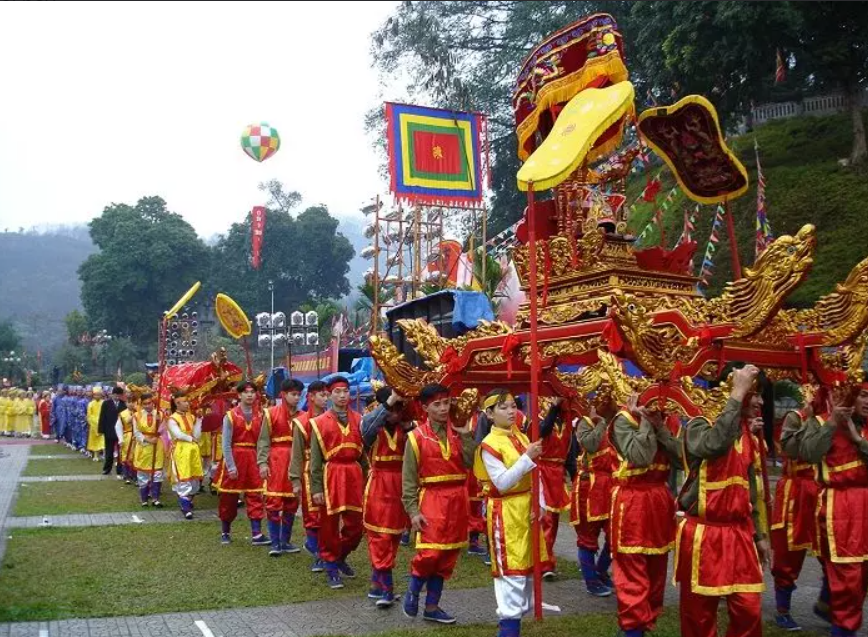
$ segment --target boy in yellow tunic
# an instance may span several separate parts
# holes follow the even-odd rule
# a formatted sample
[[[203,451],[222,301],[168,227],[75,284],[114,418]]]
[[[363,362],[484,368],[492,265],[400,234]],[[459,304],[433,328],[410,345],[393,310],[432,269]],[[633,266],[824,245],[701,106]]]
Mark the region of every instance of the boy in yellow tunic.
[[[116,428],[119,444],[119,451],[118,464],[121,468],[121,474],[125,484],[133,484],[135,480],[135,475],[133,467],[135,444],[135,440],[133,432],[133,418],[138,410],[138,405],[131,400],[128,404],[128,408],[120,413]]]
[[[505,390],[493,390],[483,402],[484,413],[494,423],[491,431],[483,440],[477,451],[474,467],[476,477],[487,485],[487,525],[491,546],[492,569],[499,622],[498,637],[518,637],[520,633],[521,619],[531,608],[533,593],[533,565],[531,508],[531,472],[536,467],[535,460],[542,454],[542,441],[530,442],[527,436],[515,427],[517,409],[514,397]],[[545,541],[541,541],[539,549],[541,562],[547,561]]]
[[[133,428],[136,441],[134,456],[134,468],[136,472],[137,482],[142,507],[147,507],[150,499],[153,506],[157,508],[163,508],[160,498],[165,462],[163,442],[159,434],[161,423],[160,415],[154,407],[153,395],[149,393],[144,393],[141,398],[142,409],[133,416]]]
[[[104,400],[103,388],[96,385],[93,389],[93,399],[88,403],[87,410],[87,450],[92,456],[94,462],[101,461],[104,450],[104,439],[103,435],[99,433],[98,428],[100,409]]]
[[[23,413],[19,423],[20,431],[20,435],[28,437],[32,435],[34,424],[34,419],[36,412],[36,405],[33,399],[33,393],[29,391],[26,392],[22,391],[21,396]]]
[[[190,405],[185,393],[181,391],[173,393],[172,406],[172,414],[168,423],[169,436],[172,442],[171,462],[173,482],[173,489],[179,497],[179,505],[186,519],[191,520],[193,516],[193,498],[198,492],[202,477],[202,461],[199,449],[199,442],[201,434],[201,423],[190,410]]]

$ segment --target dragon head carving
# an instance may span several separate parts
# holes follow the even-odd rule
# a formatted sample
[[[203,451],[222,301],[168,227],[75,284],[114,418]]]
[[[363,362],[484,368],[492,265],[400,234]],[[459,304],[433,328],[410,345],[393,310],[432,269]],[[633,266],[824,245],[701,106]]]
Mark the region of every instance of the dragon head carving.
[[[802,227],[795,236],[783,235],[772,243],[751,268],[746,268],[744,277],[728,284],[720,302],[726,307],[727,319],[736,324],[733,337],[749,336],[759,330],[777,311],[789,293],[799,285],[807,275],[813,263],[813,256],[816,245],[816,228],[809,224]]]

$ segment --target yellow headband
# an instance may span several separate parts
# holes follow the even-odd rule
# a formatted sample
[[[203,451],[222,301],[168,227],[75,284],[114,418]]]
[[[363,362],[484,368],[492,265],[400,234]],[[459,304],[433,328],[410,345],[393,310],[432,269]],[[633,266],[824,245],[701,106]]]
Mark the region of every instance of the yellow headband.
[[[507,400],[514,400],[514,397],[508,393],[503,394],[496,394],[488,397],[484,400],[483,405],[483,409],[486,410],[495,406],[499,403],[504,402]]]

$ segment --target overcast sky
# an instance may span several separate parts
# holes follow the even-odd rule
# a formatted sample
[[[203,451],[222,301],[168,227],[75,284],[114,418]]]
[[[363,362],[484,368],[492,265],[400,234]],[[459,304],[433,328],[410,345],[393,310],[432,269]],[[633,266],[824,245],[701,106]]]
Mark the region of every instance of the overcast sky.
[[[0,229],[89,221],[111,202],[133,203],[144,195],[160,195],[205,237],[222,232],[265,198],[256,184],[274,177],[303,194],[303,204],[325,203],[335,216],[356,215],[360,205],[386,186],[377,176],[377,158],[363,129],[364,112],[379,102],[376,72],[371,68],[369,37],[398,2],[90,3],[2,2],[0,12]],[[240,148],[239,138],[246,124],[265,121],[278,129],[282,140],[279,152],[261,164],[251,160]]]

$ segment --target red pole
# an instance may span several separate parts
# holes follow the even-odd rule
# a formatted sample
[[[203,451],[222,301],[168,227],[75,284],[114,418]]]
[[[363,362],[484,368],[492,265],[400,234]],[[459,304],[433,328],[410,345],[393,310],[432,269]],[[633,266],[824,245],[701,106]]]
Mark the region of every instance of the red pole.
[[[253,375],[252,364],[251,359],[247,337],[245,336],[242,340],[242,345],[245,353],[247,372],[247,378],[252,381]]]
[[[536,235],[535,222],[535,201],[532,182],[528,182],[528,229],[530,268],[530,361],[531,372],[530,395],[531,441],[539,440],[539,353],[537,339],[537,307],[538,303]],[[542,574],[539,556],[540,552],[540,487],[539,468],[532,471],[532,551],[534,562],[534,615],[537,621],[542,620]]]
[[[742,278],[742,274],[738,250],[737,240],[735,235],[734,222],[728,200],[725,203],[725,210],[727,225],[728,236],[729,240],[732,259],[733,275],[733,280],[737,280]]]

